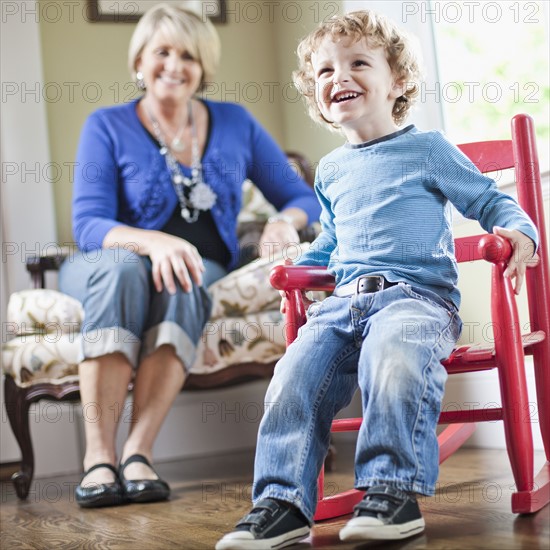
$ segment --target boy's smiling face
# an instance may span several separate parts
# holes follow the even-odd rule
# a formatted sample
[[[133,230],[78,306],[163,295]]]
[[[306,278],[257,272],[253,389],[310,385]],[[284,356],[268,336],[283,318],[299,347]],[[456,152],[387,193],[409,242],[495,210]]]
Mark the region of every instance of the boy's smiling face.
[[[316,86],[316,99],[318,107],[325,118],[341,126],[348,140],[352,143],[360,143],[388,135],[398,129],[392,117],[392,111],[396,98],[402,95],[404,90],[404,83],[397,83],[388,63],[382,47],[370,48],[365,39],[355,41],[350,37],[343,36],[335,41],[326,36],[312,57],[312,61]]]

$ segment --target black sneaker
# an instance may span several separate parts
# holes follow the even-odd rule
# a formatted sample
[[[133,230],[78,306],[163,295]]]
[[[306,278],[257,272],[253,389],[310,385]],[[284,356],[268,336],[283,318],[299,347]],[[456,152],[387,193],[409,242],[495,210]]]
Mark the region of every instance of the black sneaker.
[[[406,538],[422,532],[425,526],[418,504],[415,498],[409,494],[393,487],[381,485],[369,488],[363,499],[354,509],[354,516],[340,532],[340,539],[344,541],[355,540],[397,540]]]
[[[298,510],[289,504],[275,499],[267,498],[258,502],[253,508],[250,513],[243,517],[237,524],[234,531],[225,535],[216,545],[215,550],[252,550],[279,549],[297,543],[307,537],[310,532],[308,523]]]

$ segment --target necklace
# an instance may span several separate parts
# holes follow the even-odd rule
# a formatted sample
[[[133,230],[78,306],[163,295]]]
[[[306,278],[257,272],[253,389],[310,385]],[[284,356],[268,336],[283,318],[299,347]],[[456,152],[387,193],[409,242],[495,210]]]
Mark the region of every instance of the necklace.
[[[166,163],[171,175],[172,182],[181,207],[181,216],[187,223],[194,223],[198,219],[199,211],[206,211],[211,209],[215,204],[217,196],[210,186],[204,182],[197,135],[192,109],[190,103],[188,120],[191,126],[192,138],[192,151],[191,178],[184,175],[178,162],[167,145],[158,122],[150,112],[145,108],[154,130],[157,139],[161,146],[159,150],[160,154],[165,157]]]
[[[186,149],[186,144],[180,140],[185,126],[183,126],[178,133],[172,140],[170,145],[171,149],[177,152],[182,152]]]
[[[191,102],[189,102],[188,113],[187,121],[182,125],[178,132],[174,137],[171,142],[170,147],[173,151],[178,152],[183,152],[186,148],[186,144],[181,139],[181,138],[186,127],[190,122],[192,117],[192,111]]]

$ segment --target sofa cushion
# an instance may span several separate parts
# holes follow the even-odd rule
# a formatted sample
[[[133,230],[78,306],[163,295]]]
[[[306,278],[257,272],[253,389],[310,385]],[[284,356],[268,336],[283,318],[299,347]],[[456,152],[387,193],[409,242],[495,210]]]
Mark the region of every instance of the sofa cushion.
[[[29,334],[16,337],[2,346],[2,358],[4,371],[13,377],[16,383],[21,386],[27,386],[41,382],[60,383],[78,379],[78,358],[80,346],[80,336],[79,332],[71,333],[52,333],[45,334]]]
[[[8,333],[21,335],[27,334],[59,332],[68,333],[77,330],[81,325],[84,315],[83,309],[80,302],[69,296],[55,290],[47,289],[31,289],[13,293],[10,297],[7,310],[7,321],[11,324],[8,328]]]
[[[222,317],[215,320],[211,319],[206,325],[198,345],[196,362],[190,370],[190,374],[208,374],[230,366],[245,363],[260,363],[265,364],[273,362],[282,356],[285,350],[284,323],[282,316],[278,310],[273,310],[254,313],[238,317]]]
[[[270,363],[276,360],[284,353],[285,347],[283,318],[278,311],[265,311],[239,317],[220,318],[208,322],[198,344],[196,361],[190,370],[190,374],[209,374],[223,369],[229,366],[244,363]],[[77,332],[71,333],[50,333],[20,335],[4,344],[2,348],[3,367],[5,372],[11,375],[19,386],[27,386],[42,382],[59,383],[78,379],[78,362],[81,335]]]
[[[230,273],[209,287],[209,291],[212,297],[213,307],[211,314],[211,320],[227,317],[241,317],[247,314],[269,310],[278,310],[281,297],[278,292],[269,284],[269,273],[273,266],[283,263],[283,258],[281,254],[272,259],[256,259],[249,264]]]

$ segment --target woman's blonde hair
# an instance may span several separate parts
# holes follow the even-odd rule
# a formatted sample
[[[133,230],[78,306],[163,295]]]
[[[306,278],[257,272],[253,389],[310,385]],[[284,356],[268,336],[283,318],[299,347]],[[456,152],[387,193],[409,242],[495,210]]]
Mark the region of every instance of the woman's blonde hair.
[[[144,48],[156,32],[160,31],[174,44],[189,52],[200,64],[203,70],[203,74],[199,90],[203,90],[205,83],[213,79],[219,63],[221,47],[219,37],[212,23],[207,19],[203,20],[198,14],[182,7],[165,3],[161,3],[148,10],[139,21],[131,38],[128,55],[128,67],[133,79],[136,80],[136,66]]]
[[[297,50],[299,68],[293,74],[294,83],[304,98],[309,114],[313,120],[322,124],[328,124],[331,129],[339,129],[338,125],[324,118],[316,102],[314,70],[312,64],[312,56],[326,36],[335,41],[343,37],[349,37],[356,41],[366,39],[368,46],[374,48],[383,47],[391,70],[397,81],[405,83],[405,91],[394,103],[392,114],[395,123],[401,125],[406,118],[419,93],[421,75],[420,62],[411,38],[386,17],[369,10],[351,12],[341,16],[335,16],[325,22],[301,41]]]

